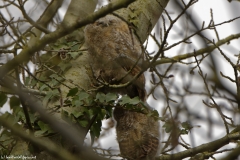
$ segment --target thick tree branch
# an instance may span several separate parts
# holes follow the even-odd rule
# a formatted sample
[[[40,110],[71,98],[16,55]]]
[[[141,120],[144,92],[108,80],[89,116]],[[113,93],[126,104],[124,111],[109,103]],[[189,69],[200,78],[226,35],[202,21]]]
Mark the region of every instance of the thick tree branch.
[[[117,12],[113,12],[125,20],[131,25],[129,26],[133,26],[134,30],[140,41],[142,44],[146,40],[149,34],[159,19],[159,18],[167,5],[169,1],[170,0],[137,0],[136,2],[131,4],[128,8],[124,8],[116,11]]]
[[[238,158],[240,153],[240,146],[237,147],[225,157],[220,160],[233,160]]]

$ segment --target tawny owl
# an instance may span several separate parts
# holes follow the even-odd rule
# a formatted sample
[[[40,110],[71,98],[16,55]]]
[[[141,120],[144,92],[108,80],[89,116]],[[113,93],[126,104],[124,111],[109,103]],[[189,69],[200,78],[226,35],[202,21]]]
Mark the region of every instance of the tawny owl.
[[[112,84],[122,84],[129,81],[137,74],[141,71],[141,64],[144,60],[143,58],[141,45],[137,38],[131,31],[128,25],[124,21],[117,17],[112,15],[108,15],[102,18],[101,18],[94,23],[86,26],[85,31],[85,39],[91,59],[91,66],[95,77],[99,80]],[[113,113],[114,117],[117,122],[116,128],[117,134],[117,139],[119,143],[120,151],[122,156],[130,160],[152,160],[155,156],[159,142],[159,133],[158,122],[145,114],[140,113],[123,109],[121,106],[116,106]],[[146,96],[144,87],[145,81],[144,75],[142,75],[127,87],[119,89],[108,88],[105,92],[117,92],[121,94],[126,94],[131,97],[139,96],[144,101]]]
[[[158,121],[157,121],[152,117],[150,117],[145,114],[137,112],[126,110],[120,107],[116,107],[114,111],[114,117],[117,122],[116,129],[117,135],[117,139],[119,144],[120,150],[122,157],[126,158],[129,160],[153,160],[156,155],[158,149],[159,141],[159,126]]]
[[[85,27],[85,41],[87,45],[89,53],[91,57],[91,64],[94,75],[97,79],[108,83],[109,84],[123,84],[132,80],[135,75],[139,73],[141,69],[140,66],[143,60],[141,45],[138,40],[135,36],[131,31],[126,22],[115,16],[111,15],[104,16],[106,17],[101,18],[94,23],[90,24]],[[133,82],[133,84],[121,89],[113,89],[117,92],[121,92],[121,94],[127,94],[131,97],[139,96],[143,100],[145,97],[145,91],[144,87],[145,81],[144,75],[140,75],[140,77]],[[127,74],[129,70],[131,73]]]

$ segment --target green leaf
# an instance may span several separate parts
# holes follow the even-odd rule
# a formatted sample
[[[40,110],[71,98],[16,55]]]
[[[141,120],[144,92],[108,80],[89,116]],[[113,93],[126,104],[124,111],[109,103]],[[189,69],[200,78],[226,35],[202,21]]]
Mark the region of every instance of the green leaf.
[[[83,102],[79,100],[76,98],[76,99],[72,101],[72,105],[75,106],[82,106],[83,104]]]
[[[43,134],[44,132],[47,133],[45,132],[50,133],[54,133],[54,132],[49,125],[50,124],[45,124],[44,122],[40,121],[38,121],[38,124]]]
[[[39,131],[35,131],[34,134],[35,137],[41,137],[45,134],[43,133],[46,133],[46,131],[38,130]]]
[[[0,93],[0,107],[1,107],[6,103],[7,99],[7,98],[6,94],[2,93]]]
[[[86,127],[88,125],[88,121],[84,120],[80,120],[78,121],[79,123],[82,127]]]
[[[86,105],[91,106],[95,105],[94,104],[93,105],[94,101],[92,96],[89,96],[86,100],[85,98]]]
[[[186,121],[186,122],[181,123],[182,127],[187,130],[191,130],[193,127],[190,123]]]
[[[122,105],[127,104],[129,104],[131,100],[131,98],[125,95],[124,97],[123,95],[119,103]]]
[[[75,51],[79,49],[80,45],[81,44],[76,44],[72,46],[71,49],[72,50],[73,50]]]
[[[105,109],[100,109],[102,110],[98,113],[98,117],[101,119],[105,119],[104,118],[107,112]]]
[[[135,105],[141,102],[139,98],[140,97],[133,97],[135,98],[131,99],[129,103]]]
[[[48,78],[45,76],[41,76],[38,78],[42,81],[46,81]],[[36,83],[39,81],[35,80],[38,81]]]
[[[43,84],[40,88],[39,90],[42,91],[46,88],[47,88],[49,87],[45,84]]]
[[[188,131],[184,129],[182,129],[180,133],[183,135],[186,134],[188,134]]]
[[[77,86],[76,88],[70,89],[67,95],[67,97],[71,96],[72,97],[76,95],[78,91],[78,90]]]
[[[46,95],[43,100],[43,105],[46,106],[48,102],[53,95],[52,91],[48,91]]]
[[[84,115],[84,113],[78,110],[73,110],[72,113],[73,114],[75,118],[79,118],[80,116]]]
[[[157,110],[154,110],[152,111],[147,115],[153,117],[157,120],[159,119],[159,114]]]
[[[129,96],[123,96],[121,99],[120,104],[122,105],[126,104],[130,104],[135,105],[141,102],[139,98],[138,97],[134,97],[132,100]]]
[[[168,133],[170,133],[172,131],[173,127],[172,123],[168,122],[166,122],[163,126],[164,129],[165,127],[165,132]]]
[[[79,100],[83,100],[89,97],[89,94],[85,92],[81,92],[78,94]]]
[[[68,117],[72,112],[72,107],[63,107],[61,112],[62,116],[64,116]]]
[[[45,129],[45,124],[41,121],[39,121],[38,124],[40,128],[40,129],[44,131]]]
[[[100,135],[102,125],[102,121],[101,120],[97,120],[92,126],[91,128],[91,132],[90,133],[92,132],[93,135],[98,138]]]
[[[89,109],[91,110],[88,110],[88,116],[91,120],[92,118],[96,113],[96,109],[95,112],[93,109]]]
[[[102,103],[105,102],[106,98],[106,95],[100,92],[98,92],[96,96],[96,100],[97,100]]]
[[[69,105],[71,104],[71,101],[69,99],[65,99],[64,102],[64,104]]]
[[[31,84],[29,85],[34,86],[39,82],[37,80],[33,79],[32,81],[31,79]]]
[[[29,86],[30,84],[31,78],[30,77],[26,77],[25,80],[25,86]]]
[[[60,80],[57,81],[56,79],[51,79],[50,83],[49,81],[50,86],[57,86],[58,85]]]
[[[117,95],[114,93],[107,93],[105,97],[106,98],[106,102],[115,101],[117,99]]]
[[[10,99],[9,105],[10,103],[10,108],[13,109],[16,107],[19,107],[20,105],[20,99],[18,97],[14,96],[13,95]]]
[[[106,115],[106,119],[110,118],[111,116],[112,118],[112,110],[113,110],[112,106],[107,106],[105,107]]]

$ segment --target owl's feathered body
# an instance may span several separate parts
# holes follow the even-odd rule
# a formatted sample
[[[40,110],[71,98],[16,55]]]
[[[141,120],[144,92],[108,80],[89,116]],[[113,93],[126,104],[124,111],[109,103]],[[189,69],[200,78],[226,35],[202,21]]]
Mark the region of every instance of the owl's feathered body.
[[[121,107],[116,107],[114,111],[114,117],[117,122],[116,128],[117,136],[122,157],[126,158],[129,160],[153,160],[156,155],[158,149],[159,141],[159,123],[152,117],[150,117],[145,114],[122,109]]]
[[[136,36],[131,31],[126,22],[115,16],[111,15],[101,18],[94,23],[86,26],[85,31],[85,39],[91,59],[91,65],[94,76],[99,80],[106,82],[109,84],[123,84],[132,80],[134,76],[138,74],[141,70],[141,64],[143,61],[143,57],[141,45]],[[159,140],[159,129],[158,122],[145,114],[124,109],[120,106],[116,106],[113,113],[114,117],[117,122],[116,128],[117,138],[122,156],[130,160],[152,160],[155,156],[158,148]],[[130,97],[139,96],[143,102],[146,98],[144,84],[145,86],[145,79],[143,73],[131,84],[123,88],[106,88],[105,93],[110,92],[116,92],[120,94],[126,94]]]
[[[141,70],[140,65],[143,60],[141,45],[135,36],[130,30],[127,24],[122,20],[112,15],[108,15],[105,17],[101,18],[94,23],[86,26],[85,31],[85,39],[91,58],[91,66],[95,77],[109,84],[123,84],[128,82],[132,80],[134,76],[138,74]],[[139,96],[142,100],[145,98],[145,88],[144,90],[145,80],[143,73],[133,83],[127,87],[115,90],[123,94],[127,94],[131,97]],[[130,73],[127,72],[131,69]]]

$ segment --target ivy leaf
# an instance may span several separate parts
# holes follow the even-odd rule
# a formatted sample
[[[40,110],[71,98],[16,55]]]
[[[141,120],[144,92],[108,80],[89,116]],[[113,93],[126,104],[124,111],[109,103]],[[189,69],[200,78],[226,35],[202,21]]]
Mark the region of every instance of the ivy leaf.
[[[1,107],[6,103],[7,99],[7,98],[6,94],[2,93],[0,93],[0,107]]]
[[[53,95],[52,91],[48,91],[46,95],[43,100],[43,105],[46,106],[48,102]]]
[[[34,134],[35,137],[42,137],[46,131],[38,130],[39,131],[35,131]]]
[[[71,101],[69,99],[65,99],[67,100],[64,100],[64,104],[69,105],[71,104]]]
[[[82,106],[83,104],[83,102],[79,100],[77,99],[79,98],[75,98],[72,102],[72,105],[75,106]]]
[[[130,104],[135,105],[141,102],[139,98],[138,97],[134,97],[132,100],[131,98],[127,96],[123,96],[121,99],[120,104],[122,105],[126,104]]]
[[[134,97],[134,98],[130,100],[130,104],[131,104],[135,105],[140,103],[141,102],[139,98],[140,97]]]
[[[96,100],[97,100],[102,103],[105,102],[106,98],[106,95],[100,92],[98,92],[96,96]]]
[[[94,101],[92,96],[89,96],[86,100],[85,98],[86,105],[91,106],[95,105],[94,104],[93,105]]]
[[[45,84],[44,84],[40,87],[39,91],[40,89],[40,92],[44,90],[46,88],[47,88],[49,87]]]
[[[182,127],[187,130],[191,130],[193,127],[190,123],[186,121],[186,122],[181,123]]]
[[[165,127],[165,132],[168,133],[170,133],[172,131],[173,127],[172,123],[168,122],[166,122],[163,126],[164,129]]]
[[[80,116],[84,115],[84,113],[78,110],[73,110],[72,113],[73,114],[75,118],[79,118]]]
[[[31,79],[31,83],[30,86],[34,86],[39,82],[37,80],[33,79],[32,81]]]
[[[45,125],[41,120],[40,122],[39,120],[38,125],[42,131],[45,131]]]
[[[25,77],[25,86],[29,86],[30,85],[31,79],[30,77]]]
[[[89,94],[85,92],[81,92],[78,94],[79,100],[83,100],[89,97]]]
[[[184,129],[182,129],[180,133],[180,134],[185,135],[183,134],[188,134],[188,131]]]
[[[104,119],[104,118],[107,112],[105,109],[101,109],[99,113],[98,112],[98,116],[100,119]]]
[[[92,125],[90,133],[93,141],[94,137],[97,137],[97,139],[100,135],[102,125],[102,121],[100,120],[98,120]]]
[[[71,96],[72,97],[76,95],[78,91],[78,90],[77,86],[76,88],[70,89],[67,95],[67,97]]]
[[[83,127],[86,127],[88,125],[88,121],[86,120],[78,120],[79,124]]]
[[[75,51],[79,49],[80,45],[81,44],[76,44],[72,46],[71,49],[72,50],[73,50]]]
[[[10,103],[9,101],[10,107],[12,109],[16,108],[14,107],[19,107],[20,105],[20,101],[18,97],[14,96],[13,95],[10,99]]]
[[[91,120],[92,118],[96,113],[94,112],[97,112],[92,109],[91,109],[89,110],[88,111],[88,115]]]
[[[110,118],[111,116],[112,118],[112,109],[113,111],[112,106],[107,106],[103,108],[106,108],[104,109],[106,112],[106,119]]]
[[[129,104],[129,103],[131,99],[130,97],[124,95],[124,97],[123,95],[119,102],[121,105],[128,104]]]
[[[154,119],[157,120],[159,119],[159,115],[158,111],[154,110],[152,111],[147,115],[152,117],[156,118]]]
[[[117,95],[114,93],[107,93],[105,97],[106,98],[106,102],[115,101],[117,99]]]
[[[40,121],[39,120],[38,124],[42,132],[43,133],[47,133],[45,132],[50,133],[54,133],[54,132],[49,125],[50,124],[45,124],[44,122]]]

